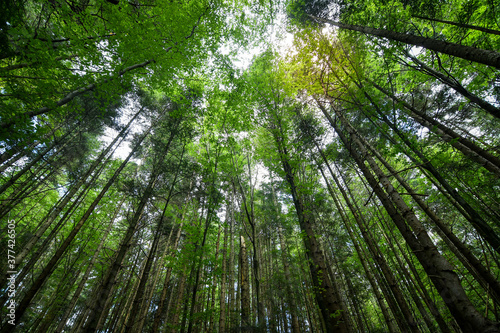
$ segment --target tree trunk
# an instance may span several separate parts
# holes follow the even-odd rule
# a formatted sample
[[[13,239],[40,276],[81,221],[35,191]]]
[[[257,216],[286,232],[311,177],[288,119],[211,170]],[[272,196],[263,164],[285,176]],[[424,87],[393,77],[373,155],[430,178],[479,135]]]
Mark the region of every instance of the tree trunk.
[[[44,107],[37,110],[33,111],[26,112],[11,119],[4,120],[0,125],[0,129],[7,129],[16,124],[19,120],[31,118],[39,115],[44,114],[68,103],[78,96],[90,91],[94,90],[97,86],[97,84],[89,84],[88,86],[82,87],[71,92],[61,99],[56,102],[54,106]],[[118,72],[115,76],[116,79],[122,76],[126,73],[135,69],[145,67],[155,61],[152,59],[142,63],[136,64],[128,67]],[[112,79],[110,78],[104,80],[99,84],[104,84]]]
[[[156,252],[157,251],[158,243],[161,237],[161,234],[158,229],[155,233],[154,239],[147,257],[144,269],[139,277],[140,282],[137,288],[137,291],[133,300],[131,310],[129,316],[124,329],[128,332],[141,332],[141,329],[137,327],[138,322],[142,319],[139,318],[137,321],[137,316],[141,309],[140,306],[142,303],[145,292],[146,283],[147,283]]]
[[[251,310],[250,307],[250,299],[249,274],[248,259],[247,257],[245,240],[243,236],[240,236],[240,253],[239,257],[240,273],[240,282],[239,282],[241,293],[241,329],[247,329],[251,326],[250,315]]]
[[[98,258],[100,253],[106,242],[107,237],[109,234],[113,226],[113,224],[117,216],[120,211],[122,206],[125,199],[123,199],[118,205],[118,207],[115,211],[114,215],[109,222],[108,227],[104,233],[101,237],[101,241],[96,249],[92,258],[88,265],[84,274],[75,292],[74,293],[69,305],[68,305],[64,314],[57,327],[54,332],[56,333],[60,333],[63,331],[67,321],[71,314],[90,275]]]
[[[325,115],[362,171],[375,193],[381,201],[408,244],[417,257],[461,328],[464,332],[499,332],[496,324],[485,318],[477,311],[467,297],[451,264],[439,253],[425,230],[414,214],[391,184],[387,177],[380,169],[360,142],[357,135],[350,126],[340,112],[336,112],[355,143],[359,152],[354,149],[348,139],[333,121],[319,101],[318,104]],[[364,163],[365,158],[380,180],[378,182]],[[413,232],[406,226],[405,219],[412,228]],[[398,207],[397,211],[394,205]]]
[[[491,289],[498,304],[500,304],[500,284],[498,281],[481,263],[471,252],[462,241],[460,241],[457,237],[449,228],[425,203],[421,198],[400,175],[380,154],[377,150],[373,147],[363,138],[359,136],[360,141],[366,146],[398,181],[427,215],[436,225],[444,235],[443,239],[449,246],[451,250],[454,246],[461,251],[462,256],[457,256],[457,258],[462,261],[467,258],[468,263],[464,266],[468,267],[473,266],[480,276],[478,280],[483,287],[486,288],[485,291]],[[475,272],[471,271],[472,275],[477,275]]]
[[[494,106],[483,99],[475,95],[469,91],[456,80],[439,72],[428,66],[417,58],[406,52],[406,56],[412,60],[416,65],[416,69],[439,80],[441,83],[445,84],[467,99],[495,117],[500,118],[500,109]]]
[[[226,314],[226,310],[228,303],[226,299],[226,293],[227,285],[226,283],[228,272],[226,272],[227,268],[227,251],[228,245],[229,227],[228,229],[230,216],[229,211],[229,205],[232,203],[229,203],[226,208],[225,222],[224,233],[223,246],[221,250],[222,254],[222,270],[221,274],[220,295],[220,305],[219,328],[218,333],[226,333],[226,320],[227,322]]]
[[[491,34],[500,35],[500,31],[482,27],[458,22],[454,22],[446,20],[436,19],[438,18],[432,18],[416,15],[412,15],[412,17],[430,21],[442,23],[455,26],[460,28],[477,30],[480,31]]]
[[[210,306],[209,308],[207,303],[207,311],[210,311],[210,315],[209,324],[207,331],[207,333],[212,333],[215,325],[214,322],[214,317],[215,309],[214,311],[215,299],[215,295],[217,284],[217,279],[213,279],[212,284],[212,289],[210,301]],[[213,269],[216,270],[217,268],[217,262],[219,254],[220,248],[220,234],[222,230],[222,224],[220,224],[219,227],[216,244],[216,250],[214,258],[214,265]],[[223,285],[221,285],[220,289],[223,289]]]
[[[313,285],[316,289],[315,296],[328,332],[337,332],[341,333],[348,332],[347,321],[344,317],[348,315],[342,311],[340,300],[336,298],[332,284],[328,276],[325,261],[314,231],[313,226],[314,221],[311,214],[306,214],[306,208],[302,199],[299,197],[294,175],[288,160],[289,158],[287,150],[283,143],[283,136],[281,124],[278,119],[277,129],[280,133],[274,133],[276,143],[283,169],[285,173],[285,178],[290,188],[300,227],[304,235],[303,240],[307,255],[309,259],[309,265],[312,277]]]
[[[121,269],[123,261],[131,245],[131,242],[143,213],[145,207],[152,193],[155,184],[157,180],[157,176],[152,173],[148,185],[143,194],[140,202],[133,217],[129,222],[129,226],[122,241],[118,252],[102,284],[99,289],[96,299],[95,309],[91,309],[91,313],[84,328],[84,332],[89,333],[97,332],[98,325],[104,318],[105,305],[109,298],[118,273]]]
[[[405,144],[418,158],[417,159],[409,154],[406,155],[418,165],[432,174],[437,182],[436,187],[440,188],[439,184],[443,187],[445,191],[441,191],[444,195],[448,194],[451,198],[448,198],[450,201],[457,209],[474,227],[481,236],[491,238],[492,243],[499,243],[493,238],[498,238],[488,225],[479,214],[444,178],[433,165],[413,143],[405,136],[403,132],[396,127],[381,111],[368,94],[365,91],[365,96],[369,99],[378,114],[382,119],[398,136]],[[482,232],[483,229],[491,231],[488,233]],[[427,176],[434,183],[434,178]],[[358,82],[357,85],[361,88]]]
[[[398,321],[399,324],[402,331],[406,331],[408,326],[412,332],[418,332],[420,331],[417,326],[412,314],[394,275],[388,265],[378,246],[373,240],[367,231],[365,221],[354,206],[329,165],[326,157],[314,138],[311,137],[315,144],[337,186],[341,192],[356,221],[371,254],[371,257],[376,261],[380,268],[402,313],[405,320],[406,325],[402,325],[402,322]],[[322,168],[320,166],[320,170],[326,182],[331,195],[338,207],[339,211],[341,211],[341,207],[323,172]],[[393,309],[394,315],[398,317],[398,313],[397,309]],[[344,217],[344,223],[347,227],[347,217],[340,215]]]
[[[367,34],[405,43],[406,44],[424,47],[424,48],[475,62],[481,63],[493,67],[500,68],[500,53],[493,51],[481,49],[429,38],[386,30],[348,24],[308,15],[314,20],[333,25],[343,29],[361,32]]]
[[[435,133],[445,141],[450,143],[454,147],[463,153],[467,157],[474,161],[489,171],[500,177],[500,158],[496,157],[469,140],[461,136],[452,130],[431,117],[413,107],[404,101],[389,92],[372,81],[371,83],[374,87],[385,94],[396,102],[400,103],[409,111],[409,115],[423,126]]]
[[[170,320],[171,326],[170,333],[177,333],[179,330],[178,326],[179,322],[179,318],[181,311],[181,305],[183,301],[184,292],[185,292],[186,273],[186,269],[184,266],[182,273],[179,283],[178,288],[177,297],[177,301],[174,306],[173,311],[173,317],[171,321]],[[187,305],[187,301],[185,304]]]
[[[165,301],[169,288],[171,284],[170,279],[172,270],[172,266],[169,266],[165,278],[161,296],[160,297],[160,302],[156,311],[153,323],[152,333],[157,333],[160,325],[165,313],[164,309],[165,305]],[[179,240],[181,236],[182,227],[184,222],[182,222],[178,228],[175,240],[171,250],[169,251],[172,259],[174,258],[177,251]],[[181,219],[183,221],[184,214],[183,212]],[[187,208],[187,201],[185,204],[185,208]]]
[[[28,171],[32,169],[34,165],[42,159],[47,153],[60,144],[58,141],[54,141],[53,143],[44,149],[34,158],[18,172],[14,175],[0,187],[0,195],[18,180],[18,179]],[[63,143],[62,148],[68,143],[68,138],[71,134],[76,135],[73,133],[68,131],[67,133],[62,136],[59,140]]]
[[[81,188],[87,179],[96,169],[100,165],[119,139],[123,138],[128,131],[132,123],[140,113],[142,111],[142,107],[129,122],[107,147],[100,154],[94,161],[86,172],[67,192],[64,197],[42,221],[41,226],[30,240],[23,248],[16,257],[16,263],[22,262],[26,255],[27,255],[56,218],[59,215],[66,205]]]

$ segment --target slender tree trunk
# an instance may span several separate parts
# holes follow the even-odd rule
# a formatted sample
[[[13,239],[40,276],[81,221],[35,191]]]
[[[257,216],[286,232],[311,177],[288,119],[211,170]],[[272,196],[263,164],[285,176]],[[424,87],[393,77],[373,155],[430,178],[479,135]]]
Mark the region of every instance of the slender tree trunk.
[[[160,297],[160,302],[156,311],[153,323],[152,333],[157,333],[162,320],[166,311],[164,311],[165,304],[165,300],[171,283],[170,279],[172,270],[172,266],[169,266],[165,278],[161,296]],[[174,258],[177,250],[179,241],[181,236],[182,227],[184,222],[182,222],[177,231],[176,237],[174,243],[170,252],[171,258],[172,259]],[[183,221],[184,214],[183,212],[181,219]],[[185,210],[187,207],[187,201],[185,204]]]
[[[74,212],[76,208],[80,205],[81,199],[85,197],[91,187],[95,182],[104,168],[107,162],[107,161],[102,164],[100,169],[96,171],[91,180],[85,184],[85,186],[80,192],[78,196],[74,200],[70,207],[66,210],[65,214],[61,217],[59,221],[52,229],[49,234],[42,243],[37,250],[31,257],[29,261],[24,265],[18,277],[18,281],[22,281],[36,263],[41,261],[41,256],[45,254],[47,249],[49,245],[55,238],[57,234],[65,223],[71,216]],[[41,227],[44,227],[43,223]]]
[[[71,260],[71,264],[66,268],[64,273],[55,291],[53,296],[54,302],[49,306],[50,310],[45,314],[41,323],[36,332],[39,333],[45,333],[49,331],[49,327],[54,323],[56,317],[60,310],[66,302],[67,296],[73,286],[72,282],[73,278],[77,281],[81,273],[80,271],[77,272],[75,277],[75,266],[81,257],[83,253],[81,251],[75,259],[68,259],[68,261]],[[87,240],[85,245],[88,244],[88,240]]]
[[[243,236],[240,236],[240,253],[239,257],[240,275],[240,279],[241,301],[241,327],[244,329],[248,329],[251,325],[250,315],[251,311],[250,306],[250,299],[249,274],[248,259],[247,257],[245,240]]]
[[[27,172],[31,170],[35,164],[39,162],[47,153],[56,147],[62,142],[61,148],[68,144],[68,137],[71,137],[70,134],[76,135],[69,131],[61,137],[58,141],[55,141],[50,145],[44,149],[34,158],[26,165],[1,186],[0,187],[0,195],[4,192],[18,180],[22,176]]]
[[[252,174],[249,156],[247,154],[247,163],[250,185],[249,202],[248,204],[247,196],[244,190],[238,175],[236,177],[242,198],[246,216],[251,228],[251,235],[250,240],[252,244],[253,254],[252,266],[255,285],[254,284],[256,299],[256,307],[258,321],[257,322],[257,326],[264,328],[265,322],[265,311],[262,299],[261,273],[260,264],[260,259],[258,255],[259,241],[258,243],[257,228],[255,219],[254,200],[254,196],[255,184],[252,183]],[[233,167],[236,171],[236,164],[233,158],[232,159]],[[234,150],[232,156],[232,157],[235,155]]]
[[[445,189],[440,191],[446,196],[451,196],[448,199],[457,209],[474,227],[481,236],[490,238],[493,243],[498,243],[497,237],[494,231],[488,225],[475,209],[458,193],[456,189],[452,187],[433,165],[415,145],[405,136],[403,132],[396,127],[394,123],[389,120],[381,111],[368,94],[365,91],[365,96],[369,99],[377,113],[382,119],[398,136],[405,144],[418,158],[418,159],[408,154],[406,155],[418,165],[432,174],[432,175],[439,184],[434,185],[439,188],[441,186]],[[434,183],[435,183],[434,178],[427,176]],[[357,83],[357,84],[361,89],[363,87]]]
[[[397,331],[392,318],[387,310],[386,306],[371,272],[371,269],[365,260],[365,252],[359,244],[350,225],[349,221],[343,208],[324,173],[324,172],[320,165],[318,164],[322,175],[327,185],[327,188],[340,214],[345,226],[354,245],[373,291],[374,291],[376,298],[388,328],[389,332],[393,333]],[[349,198],[335,175],[331,169],[323,152],[315,140],[314,141],[315,145],[328,169],[337,186],[341,192],[352,213],[355,218],[358,218],[358,209],[353,206]],[[392,309],[396,316],[397,314],[397,309]],[[400,329],[404,330],[404,326],[402,324]]]
[[[237,321],[237,314],[239,314],[239,305],[238,294],[238,289],[235,289],[236,282],[239,285],[238,279],[237,277],[235,282],[235,276],[239,276],[240,274],[236,275],[235,264],[235,245],[234,216],[234,191],[232,197],[230,208],[230,246],[229,267],[228,288],[229,298],[228,303],[229,307],[229,328],[233,329],[238,326]]]
[[[424,307],[420,298],[414,290],[418,288],[414,280],[404,264],[395,248],[394,243],[398,244],[398,240],[393,236],[393,238],[389,238],[385,230],[381,227],[380,223],[377,223],[378,228],[383,235],[385,239],[394,258],[396,259],[398,270],[400,273],[400,279],[406,287],[407,291],[410,295],[413,301],[421,315],[426,325],[430,332],[437,332],[437,327],[435,327],[435,323],[430,317],[428,312]],[[398,246],[401,251],[402,249]]]
[[[292,333],[299,333],[300,331],[298,319],[297,314],[297,308],[294,296],[291,289],[290,282],[292,281],[290,271],[290,267],[286,255],[288,253],[285,238],[281,226],[278,226],[278,236],[280,244],[281,252],[281,258],[284,270],[285,277],[287,282],[286,285],[287,294],[288,302],[290,307],[290,311],[292,326]],[[271,190],[273,201],[273,206],[275,209],[276,216],[280,217],[280,213],[278,209],[278,204],[275,193],[274,186],[271,185]],[[271,184],[273,181],[272,174],[271,176]]]
[[[409,112],[410,116],[422,125],[438,135],[445,141],[450,143],[454,147],[463,153],[467,157],[474,161],[489,171],[500,177],[500,159],[481,148],[474,143],[455,132],[431,117],[418,110],[389,92],[375,83],[371,82],[373,86],[385,94],[396,102],[401,103]]]
[[[500,68],[500,53],[494,51],[479,49],[472,47],[424,37],[416,35],[405,34],[387,30],[354,25],[334,21],[309,15],[314,20],[321,22],[330,24],[338,27],[344,29],[361,32],[367,34],[405,43],[411,45],[420,46],[430,50],[435,51],[457,57],[467,60],[484,64],[493,67]]]
[[[42,143],[37,140],[30,142],[32,140],[28,139],[23,141],[15,146],[7,150],[0,155],[0,173],[2,173],[8,168],[16,163],[20,158],[24,157],[36,147]],[[58,138],[55,137],[55,133],[64,125],[62,123],[43,136],[42,140],[57,142]],[[81,122],[75,123],[68,132],[76,131]],[[53,136],[54,136],[53,140],[48,140]]]
[[[96,169],[100,165],[119,139],[124,137],[130,128],[132,123],[140,113],[142,111],[142,107],[129,122],[108,146],[100,154],[95,160],[86,172],[68,191],[63,198],[58,204],[42,221],[41,226],[30,240],[16,256],[16,263],[22,262],[25,257],[31,250],[41,237],[45,231],[49,228],[52,223],[59,215],[66,205],[81,188],[87,179]]]
[[[417,272],[412,262],[408,258],[398,241],[389,243],[398,262],[400,269],[411,284],[409,287],[410,290],[416,289],[427,306],[430,312],[434,317],[435,323],[436,321],[441,332],[446,333],[452,333],[446,322],[439,312],[434,302],[430,297]],[[389,237],[380,224],[378,225],[380,230],[383,232],[385,239],[389,241]],[[403,257],[404,263],[398,256],[393,244],[395,244]],[[427,325],[432,332],[432,321],[426,320]],[[413,276],[405,269],[406,265],[410,268],[410,272],[414,275]],[[386,227],[390,232],[394,239],[395,236],[387,225]],[[419,298],[414,295],[413,297],[416,304]]]
[[[390,173],[394,176],[426,214],[427,214],[444,235],[443,239],[451,248],[455,247],[460,250],[462,256],[457,256],[462,262],[465,258],[468,262],[465,267],[473,266],[480,276],[479,282],[484,287],[493,291],[497,304],[500,300],[500,283],[481,263],[471,252],[462,241],[460,241],[457,237],[449,228],[425,203],[421,198],[400,175],[380,154],[377,150],[373,147],[364,139],[360,135],[359,139],[382,163]],[[473,272],[471,271],[472,274],[477,275]]]
[[[212,333],[215,325],[214,322],[214,315],[215,295],[217,283],[217,279],[213,279],[212,284],[212,289],[210,301],[210,305],[207,304],[207,310],[210,311],[210,316],[208,329],[206,329],[207,333]],[[216,244],[216,250],[214,258],[214,264],[215,262],[213,269],[217,269],[217,262],[219,254],[220,246],[220,234],[222,230],[222,223],[219,227]],[[220,288],[223,288],[222,284]]]
[[[174,306],[173,311],[173,317],[171,321],[171,326],[170,333],[177,333],[179,329],[178,327],[179,321],[179,316],[181,312],[181,305],[183,301],[184,291],[185,293],[186,271],[186,267],[184,267],[181,276],[178,287],[177,297],[177,301]],[[187,301],[185,304],[187,305]]]
[[[90,91],[94,90],[97,86],[97,84],[89,84],[88,86],[82,87],[71,92],[61,99],[55,103],[55,106],[43,107],[37,110],[26,112],[16,117],[16,119],[13,118],[4,120],[0,125],[0,129],[8,129],[19,121],[19,119],[26,119],[34,117],[39,115],[44,114],[68,103],[78,96]],[[126,73],[135,69],[145,67],[155,61],[152,59],[147,61],[130,66],[118,72],[115,76],[116,79],[122,76]],[[111,78],[105,79],[100,83],[101,85],[108,82],[112,79]]]
[[[376,261],[380,268],[402,313],[406,323],[412,332],[420,332],[411,312],[410,307],[406,301],[394,275],[388,265],[377,244],[373,240],[372,236],[367,232],[366,223],[363,218],[358,212],[351,202],[347,194],[341,186],[335,174],[331,169],[323,152],[314,138],[311,137],[315,144],[337,186],[341,192],[356,221],[370,252],[372,257]],[[340,212],[341,209],[340,203],[337,200],[335,195],[328,182],[327,183],[328,188],[332,197],[338,206]],[[320,169],[321,172],[326,181],[327,181],[321,166]],[[406,325],[400,327],[402,331],[406,330]],[[347,218],[344,216],[344,224],[347,225]],[[395,311],[394,315],[397,315],[397,311]]]
[[[146,260],[145,267],[142,272],[139,278],[140,281],[137,288],[137,291],[133,300],[131,310],[129,316],[124,329],[128,332],[141,332],[140,328],[137,328],[138,321],[137,316],[141,310],[140,306],[142,303],[145,292],[145,287],[149,277],[150,272],[158,246],[158,243],[161,237],[161,234],[158,229],[155,233],[153,242]]]
[[[442,83],[445,84],[470,101],[474,103],[481,108],[495,117],[500,118],[500,109],[494,106],[483,99],[475,95],[463,86],[455,79],[451,77],[447,76],[436,70],[428,66],[417,58],[406,52],[405,55],[409,58],[416,64],[415,68],[420,71],[437,79]]]
[[[129,222],[129,226],[123,239],[118,252],[97,294],[97,300],[94,309],[91,309],[91,313],[84,328],[84,332],[89,333],[96,332],[99,324],[105,316],[105,305],[109,298],[118,273],[121,269],[123,261],[131,245],[131,242],[143,213],[145,207],[152,193],[152,191],[157,180],[157,176],[153,174],[150,178],[147,188],[146,188],[139,204],[133,217]]]
[[[442,23],[455,26],[460,28],[477,30],[480,31],[491,34],[500,35],[500,31],[483,27],[457,22],[447,21],[449,20],[443,20],[435,18],[426,17],[417,15],[412,15],[412,17],[430,21]]]
[[[61,333],[66,325],[66,323],[72,312],[89,277],[92,271],[101,251],[105,244],[108,236],[113,226],[113,224],[117,216],[120,211],[122,206],[125,199],[123,199],[116,210],[108,225],[108,227],[104,233],[101,237],[101,241],[96,249],[92,258],[88,265],[86,270],[75,292],[74,293],[69,305],[68,305],[64,314],[57,327],[54,332],[57,333]]]
[[[221,250],[222,254],[222,270],[221,274],[220,295],[220,302],[219,309],[220,307],[219,326],[219,333],[226,333],[226,322],[227,320],[226,315],[226,311],[228,303],[226,299],[226,291],[228,287],[226,283],[228,272],[226,272],[227,268],[227,251],[228,245],[229,227],[230,212],[229,214],[230,207],[228,206],[232,203],[229,203],[226,208],[226,212],[224,225],[224,233],[223,246]]]

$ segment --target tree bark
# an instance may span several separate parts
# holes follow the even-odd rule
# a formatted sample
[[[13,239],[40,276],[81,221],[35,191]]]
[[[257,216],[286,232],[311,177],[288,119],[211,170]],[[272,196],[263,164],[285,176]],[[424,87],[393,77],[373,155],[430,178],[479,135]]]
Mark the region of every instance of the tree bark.
[[[78,96],[90,91],[94,90],[97,86],[97,84],[89,84],[88,86],[82,87],[71,92],[61,99],[56,102],[54,106],[44,107],[37,110],[33,111],[26,112],[14,118],[5,120],[0,124],[0,129],[4,130],[9,128],[15,124],[21,119],[25,119],[32,118],[39,115],[44,114],[68,103]],[[116,79],[122,76],[126,73],[135,69],[145,67],[155,61],[152,59],[142,63],[136,64],[128,67],[118,72],[115,76]],[[109,78],[104,80],[99,84],[104,84],[110,81],[113,78]]]
[[[500,109],[489,103],[483,99],[475,95],[464,87],[458,81],[451,77],[445,75],[439,72],[428,66],[417,58],[406,52],[406,56],[412,60],[416,64],[415,68],[420,71],[437,79],[442,83],[448,86],[467,99],[495,117],[500,119]]]
[[[446,20],[436,19],[438,18],[432,18],[416,15],[412,15],[412,17],[430,21],[442,23],[455,26],[460,28],[471,29],[480,31],[491,34],[500,35],[500,31],[496,30],[468,24],[458,22],[454,22]]]
[[[380,169],[360,142],[358,137],[341,113],[336,110],[336,114],[349,132],[351,140],[356,143],[355,149],[345,135],[333,121],[323,106],[318,102],[319,106],[331,124],[354,159],[377,196],[381,201],[408,244],[417,257],[454,317],[460,326],[463,332],[498,332],[498,324],[492,322],[481,315],[474,307],[468,298],[451,264],[439,253],[425,230],[410,208],[405,203],[386,176]],[[378,182],[369,169],[363,161],[366,160],[379,179]],[[413,232],[406,226],[405,219],[412,228]]]
[[[289,158],[288,152],[283,142],[283,136],[281,122],[280,118],[275,125],[277,130],[274,135],[282,166],[285,174],[285,178],[290,188],[300,227],[304,234],[303,240],[308,258],[317,303],[320,309],[326,328],[330,332],[338,332],[340,333],[349,332],[346,318],[347,314],[343,312],[341,305],[340,300],[336,298],[332,284],[327,274],[326,263],[315,234],[313,227],[313,217],[306,213],[306,208],[302,199],[299,195],[292,168],[288,160]]]
[[[250,307],[250,299],[249,274],[248,259],[247,257],[245,240],[243,236],[240,236],[240,253],[239,257],[240,269],[240,279],[241,301],[241,329],[247,329],[251,326],[250,315],[251,310]]]
[[[481,49],[429,38],[386,30],[348,24],[308,15],[314,20],[336,26],[340,28],[365,33],[371,35],[389,39],[407,44],[424,47],[424,48],[453,56],[461,58],[466,60],[483,64],[497,68],[500,68],[500,53],[493,51]]]

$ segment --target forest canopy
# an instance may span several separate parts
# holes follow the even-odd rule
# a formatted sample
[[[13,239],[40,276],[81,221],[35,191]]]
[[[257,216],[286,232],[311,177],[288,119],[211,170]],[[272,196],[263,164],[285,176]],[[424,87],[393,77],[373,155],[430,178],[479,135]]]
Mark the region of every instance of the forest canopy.
[[[366,332],[500,332],[500,2],[496,0],[381,0],[189,0],[11,0],[0,2],[0,332],[208,332],[336,332],[343,333]]]

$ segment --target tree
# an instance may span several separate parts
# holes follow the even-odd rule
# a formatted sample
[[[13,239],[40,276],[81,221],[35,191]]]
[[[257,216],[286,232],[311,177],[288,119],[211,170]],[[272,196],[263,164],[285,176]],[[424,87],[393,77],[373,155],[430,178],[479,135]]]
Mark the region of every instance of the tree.
[[[256,2],[240,1],[127,1],[103,0],[66,1],[29,0],[0,13],[0,216],[8,222],[1,225],[0,292],[1,332],[295,332],[498,332],[500,319],[499,201],[500,159],[498,128],[499,91],[497,67],[480,63],[497,56],[499,41],[495,8],[487,1],[422,2],[369,0]],[[287,12],[289,20],[280,20],[280,12]]]

